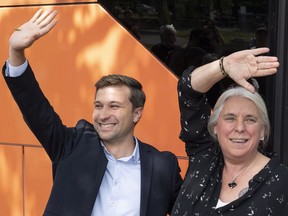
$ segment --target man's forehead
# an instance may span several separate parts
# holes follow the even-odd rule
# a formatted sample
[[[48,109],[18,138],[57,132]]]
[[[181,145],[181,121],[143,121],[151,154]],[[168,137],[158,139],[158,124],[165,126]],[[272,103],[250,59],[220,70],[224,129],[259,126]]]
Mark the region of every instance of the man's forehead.
[[[123,101],[123,99],[129,99],[130,94],[130,90],[127,86],[121,85],[123,86],[109,86],[98,89],[96,93],[95,100],[96,101],[102,100],[107,101]]]

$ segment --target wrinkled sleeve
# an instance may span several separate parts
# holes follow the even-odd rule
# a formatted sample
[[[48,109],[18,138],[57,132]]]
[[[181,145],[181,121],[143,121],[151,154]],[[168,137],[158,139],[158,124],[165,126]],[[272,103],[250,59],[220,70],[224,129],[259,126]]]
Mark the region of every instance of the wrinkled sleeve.
[[[180,138],[185,144],[186,152],[188,156],[190,156],[210,146],[214,141],[214,140],[208,131],[207,126],[211,111],[211,108],[208,102],[205,94],[198,92],[192,89],[191,82],[191,74],[195,68],[191,67],[184,71],[181,77],[178,82],[178,98],[180,113],[180,119],[181,127]]]
[[[60,118],[43,93],[29,64],[25,72],[21,75],[17,77],[9,77],[5,76],[6,64],[5,64],[2,70],[3,72],[4,78],[10,90],[12,95],[20,110],[26,123],[31,130],[44,148],[50,158],[53,162],[60,160],[65,156],[69,155],[73,148],[74,144],[73,140],[75,139],[76,132],[74,128],[67,128],[62,122]]]

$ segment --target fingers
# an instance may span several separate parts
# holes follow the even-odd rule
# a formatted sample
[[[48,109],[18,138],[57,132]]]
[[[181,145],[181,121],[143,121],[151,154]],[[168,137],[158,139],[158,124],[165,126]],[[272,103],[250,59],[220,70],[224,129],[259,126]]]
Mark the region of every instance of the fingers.
[[[11,49],[14,50],[22,51],[27,48],[31,46],[35,41],[46,34],[56,25],[57,21],[56,19],[57,11],[55,10],[50,9],[45,11],[43,9],[39,9],[29,21],[23,24],[13,32],[9,40]]]
[[[262,63],[257,63],[257,70],[273,69],[277,69],[279,66],[279,62],[264,62]]]
[[[30,22],[36,24],[40,29],[46,27],[47,25],[51,27],[52,27],[56,24],[57,20],[54,20],[58,12],[56,10],[50,9],[45,10],[41,9],[39,9],[30,20]],[[52,22],[52,26],[51,24]]]
[[[43,11],[43,9],[39,9],[30,20],[30,22],[34,23],[39,17],[42,13]]]
[[[255,56],[257,56],[261,54],[264,54],[269,52],[269,48],[265,47],[261,48],[253,49],[251,49],[251,53]]]
[[[40,17],[36,20],[36,22],[40,27],[40,28],[45,26],[51,22],[55,17],[57,15],[57,11],[53,10],[46,10],[45,12],[44,10],[44,14],[43,12]]]
[[[260,55],[269,52],[269,48],[263,47],[265,48],[261,48],[250,50],[245,50],[234,53],[228,56],[225,67],[228,72],[229,76],[236,82],[240,85],[248,90],[253,93],[256,92],[254,88],[247,80],[252,77],[261,77],[271,75],[276,73],[279,66],[278,58],[273,56],[266,56]]]
[[[278,59],[277,57],[265,56],[259,56],[256,61],[257,63],[257,69],[255,73],[253,75],[254,77],[265,76],[273,74],[277,72],[277,68],[278,68],[280,64],[279,65]]]
[[[277,69],[273,68],[269,68],[271,69],[258,69],[256,74],[255,72],[255,76],[254,74],[253,77],[259,77],[271,75],[275,74],[277,71]]]
[[[55,18],[58,12],[55,10],[50,9],[46,10],[41,9],[39,10],[38,10],[31,20],[35,26],[36,27],[39,29],[39,33],[36,38],[38,38],[43,36],[46,34],[56,25],[57,21]]]
[[[265,63],[274,63],[278,62],[278,58],[273,56],[258,56],[257,58],[256,56],[256,61],[258,64]]]
[[[46,25],[46,23],[42,28],[42,35],[45,35],[46,34],[56,25],[57,21],[58,20],[53,19],[55,20],[53,20]]]
[[[57,14],[57,11],[49,11],[48,13],[43,16],[41,22],[39,24],[40,30],[41,28],[45,35],[48,32],[56,25],[57,21],[55,18]]]

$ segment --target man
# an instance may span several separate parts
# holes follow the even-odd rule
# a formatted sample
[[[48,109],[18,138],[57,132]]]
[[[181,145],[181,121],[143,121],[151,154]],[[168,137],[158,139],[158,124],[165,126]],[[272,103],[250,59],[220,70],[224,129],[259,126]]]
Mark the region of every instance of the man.
[[[93,125],[84,120],[80,120],[75,127],[66,127],[43,94],[25,57],[25,49],[29,47],[37,40],[49,32],[56,24],[56,11],[39,9],[32,18],[13,33],[10,40],[9,58],[3,68],[4,77],[10,90],[22,113],[27,124],[47,152],[53,164],[53,187],[45,210],[44,215],[79,216],[91,215],[104,216],[131,216],[165,216],[170,213],[182,182],[179,166],[175,155],[169,152],[160,152],[153,147],[140,141],[133,135],[135,126],[141,117],[145,101],[145,95],[139,82],[132,78],[121,75],[109,75],[102,78],[96,83],[96,91],[93,115]]]
[[[174,50],[178,48],[180,48],[180,46],[176,44],[177,37],[176,36],[177,32],[174,26],[172,24],[170,25],[164,25],[160,27],[160,38],[161,42],[153,45],[151,48],[151,52],[157,57],[164,63],[166,64],[168,55]]]

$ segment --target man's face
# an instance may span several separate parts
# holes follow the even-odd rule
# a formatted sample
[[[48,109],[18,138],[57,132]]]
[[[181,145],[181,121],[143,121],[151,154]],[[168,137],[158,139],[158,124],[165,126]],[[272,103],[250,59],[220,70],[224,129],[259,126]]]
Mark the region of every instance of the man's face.
[[[94,104],[94,109],[92,117],[95,130],[97,131],[101,139],[105,145],[119,144],[133,140],[133,134],[135,125],[141,117],[143,108],[137,108],[133,111],[133,105],[129,99],[130,95],[130,89],[126,86],[110,86],[99,89],[96,94]]]

